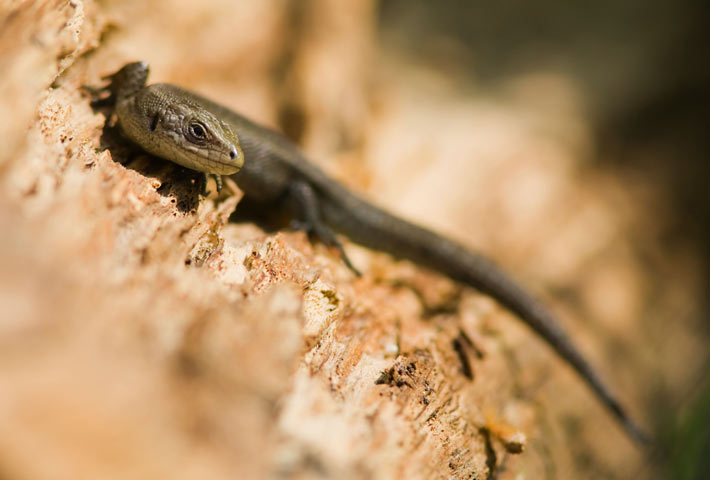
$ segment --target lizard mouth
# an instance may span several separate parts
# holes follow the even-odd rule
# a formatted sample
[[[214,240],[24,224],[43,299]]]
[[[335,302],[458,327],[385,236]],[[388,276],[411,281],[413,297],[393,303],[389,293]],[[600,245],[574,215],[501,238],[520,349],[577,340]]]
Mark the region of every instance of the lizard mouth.
[[[220,158],[202,158],[202,161],[213,170],[217,170],[213,173],[228,174],[232,174],[238,172],[243,165],[243,156],[237,151],[233,151],[228,154],[231,161],[224,160],[224,156],[220,156]]]
[[[239,147],[232,145],[226,153],[221,149],[213,149],[207,150],[188,147],[184,149],[182,155],[183,161],[177,163],[181,163],[186,167],[191,169],[208,173],[227,175],[238,172],[244,164],[244,155]]]

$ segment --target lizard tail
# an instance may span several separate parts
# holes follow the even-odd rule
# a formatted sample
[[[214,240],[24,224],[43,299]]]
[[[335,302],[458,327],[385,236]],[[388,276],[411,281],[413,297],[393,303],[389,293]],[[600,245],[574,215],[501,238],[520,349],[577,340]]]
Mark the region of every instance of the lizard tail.
[[[496,299],[502,305],[517,315],[555,350],[560,357],[573,367],[595,393],[634,441],[641,445],[650,444],[650,438],[646,432],[633,421],[621,404],[595,370],[585,359],[562,328],[556,317],[536,299],[529,294],[502,270],[490,261],[472,252],[463,250],[460,265],[467,271],[459,271],[458,276],[451,272],[453,277],[472,286]]]
[[[340,186],[328,185],[323,192],[327,200],[322,203],[323,214],[327,222],[354,241],[367,247],[387,252],[396,257],[407,259],[444,274],[455,280],[473,287],[493,298],[506,308],[517,315],[555,350],[560,357],[573,367],[634,441],[640,444],[649,444],[649,437],[630,417],[617,399],[582,355],[562,328],[554,315],[499,267],[484,257],[458,244],[428,230],[396,217],[372,205]]]

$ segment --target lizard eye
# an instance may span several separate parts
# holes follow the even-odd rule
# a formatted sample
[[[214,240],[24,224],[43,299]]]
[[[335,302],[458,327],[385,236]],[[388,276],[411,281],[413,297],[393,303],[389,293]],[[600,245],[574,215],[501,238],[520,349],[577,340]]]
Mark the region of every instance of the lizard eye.
[[[191,135],[198,139],[205,139],[206,137],[206,130],[204,126],[199,123],[191,123],[189,126],[189,131]]]

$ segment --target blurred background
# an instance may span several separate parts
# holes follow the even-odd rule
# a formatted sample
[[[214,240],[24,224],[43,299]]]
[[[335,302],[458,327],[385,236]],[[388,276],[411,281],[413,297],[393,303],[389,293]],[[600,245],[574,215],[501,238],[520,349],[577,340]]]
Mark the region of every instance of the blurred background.
[[[710,329],[708,285],[710,242],[710,77],[710,3],[690,0],[566,2],[555,1],[529,2],[522,0],[483,2],[381,0],[379,14],[379,31],[385,49],[414,63],[426,65],[456,80],[458,87],[475,95],[497,94],[513,81],[536,75],[554,75],[563,78],[574,91],[585,123],[589,128],[591,148],[588,167],[620,176],[632,191],[640,184],[655,191],[666,205],[660,210],[650,205],[640,206],[639,214],[663,223],[660,245],[673,260],[686,261],[676,256],[680,244],[692,245],[700,287],[691,305],[679,306],[680,310],[666,312],[661,343],[673,343],[682,317],[692,332],[705,340],[698,357],[678,367],[694,370],[683,387],[669,391],[669,382],[659,379],[648,400],[662,446],[650,460],[663,472],[658,478],[701,479],[710,471],[710,383],[707,342]],[[650,267],[646,275],[657,275],[658,289],[672,288],[677,278]],[[647,338],[642,330],[653,327],[652,313],[637,324],[639,337]],[[652,346],[650,351],[662,352],[662,347]],[[652,310],[654,301],[649,295],[648,308]],[[679,342],[676,352],[685,347]]]

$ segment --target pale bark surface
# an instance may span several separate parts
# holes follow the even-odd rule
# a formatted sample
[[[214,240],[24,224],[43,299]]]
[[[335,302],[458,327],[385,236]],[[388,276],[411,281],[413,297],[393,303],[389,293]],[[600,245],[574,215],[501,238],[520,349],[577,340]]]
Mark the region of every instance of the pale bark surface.
[[[148,60],[153,68],[152,81],[168,81],[195,89],[262,122],[286,129],[327,170],[377,203],[489,253],[548,300],[582,348],[644,424],[653,421],[648,409],[652,374],[678,389],[692,379],[701,342],[686,324],[697,289],[693,244],[663,243],[663,201],[645,181],[596,171],[585,162],[594,155],[573,87],[558,77],[526,77],[488,98],[461,93],[440,73],[396,59],[376,46],[374,1],[244,1],[236,2],[116,2],[100,7],[91,1],[5,2],[0,25],[0,186],[0,477],[10,479],[179,478],[621,478],[649,474],[643,458],[576,377],[522,325],[484,296],[406,263],[348,244],[347,249],[365,275],[355,279],[333,252],[295,231],[265,232],[252,223],[229,223],[240,195],[200,198],[188,174],[169,164],[130,151],[119,137],[103,131],[105,117],[92,111],[80,85],[95,84],[129,60]],[[675,278],[666,286],[650,272]],[[676,327],[670,336],[666,319],[672,313]]]

